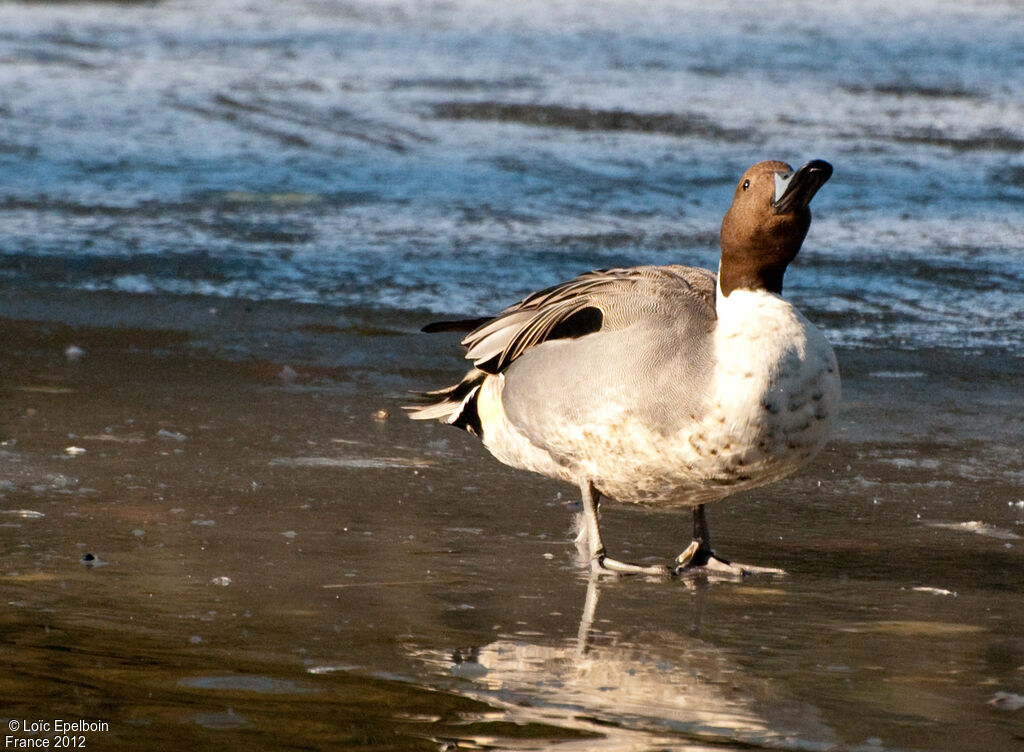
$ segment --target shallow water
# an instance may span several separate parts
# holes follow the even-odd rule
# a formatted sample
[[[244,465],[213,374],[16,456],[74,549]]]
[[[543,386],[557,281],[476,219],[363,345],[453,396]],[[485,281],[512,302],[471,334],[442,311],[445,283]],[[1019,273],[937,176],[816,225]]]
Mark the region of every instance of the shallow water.
[[[572,489],[500,467],[465,435],[442,426],[412,424],[399,413],[401,394],[378,386],[442,376],[427,368],[401,373],[404,362],[429,359],[412,319],[391,318],[380,332],[365,334],[362,320],[321,336],[325,350],[348,339],[377,354],[374,367],[217,358],[198,351],[173,332],[9,324],[14,368],[6,373],[3,514],[7,710],[13,718],[72,716],[105,720],[112,730],[90,737],[107,749],[179,739],[221,746],[352,746],[437,749],[454,740],[469,747],[603,749],[1003,749],[1021,734],[1022,603],[1020,460],[1021,425],[1005,375],[944,353],[845,353],[848,407],[836,439],[812,466],[794,478],[710,510],[719,549],[738,559],[784,567],[789,576],[740,582],[589,580],[571,541]],[[626,557],[666,558],[688,537],[686,514],[607,508],[604,518],[609,543]],[[323,310],[260,306],[247,312],[259,330],[303,332],[325,328]],[[71,361],[64,353],[72,343],[84,353]]]
[[[756,7],[677,3],[497,4],[461,0],[451,3],[310,3],[2,4],[0,12],[0,510],[0,576],[5,597],[1,717],[23,724],[82,718],[109,724],[84,734],[88,747],[658,750],[1007,750],[1024,738],[1022,371],[1024,319],[1021,128],[1024,117],[1024,14],[1015,3],[848,3],[838,10],[800,1]],[[836,343],[844,378],[844,410],[834,438],[819,458],[795,477],[709,510],[718,550],[737,560],[785,568],[789,576],[732,582],[589,579],[573,545],[574,489],[499,466],[472,438],[445,426],[409,423],[400,412],[406,390],[443,385],[462,370],[455,338],[417,333],[437,315],[477,315],[589,268],[634,263],[715,263],[716,229],[739,172],[763,157],[829,159],[837,172],[815,201],[815,222],[785,291]],[[609,507],[603,513],[609,546],[627,558],[665,560],[690,538],[686,513]]]

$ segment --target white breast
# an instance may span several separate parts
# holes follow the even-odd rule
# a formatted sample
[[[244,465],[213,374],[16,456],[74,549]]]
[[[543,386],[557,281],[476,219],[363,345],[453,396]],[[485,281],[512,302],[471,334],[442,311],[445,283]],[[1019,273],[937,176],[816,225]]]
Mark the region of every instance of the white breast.
[[[734,290],[727,298],[720,294],[717,302],[718,322],[715,335],[716,369],[714,396],[711,411],[692,440],[700,445],[704,455],[719,458],[709,463],[724,483],[734,478],[740,485],[760,485],[785,476],[810,460],[824,444],[840,401],[840,380],[835,356],[824,335],[790,304],[778,296],[765,291]]]

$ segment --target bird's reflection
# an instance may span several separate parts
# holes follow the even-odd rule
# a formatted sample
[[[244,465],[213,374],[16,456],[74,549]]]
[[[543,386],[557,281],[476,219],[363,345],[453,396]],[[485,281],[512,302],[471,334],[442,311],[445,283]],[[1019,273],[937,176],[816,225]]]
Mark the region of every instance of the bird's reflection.
[[[651,744],[666,749],[694,749],[693,742],[715,744],[730,743],[777,748],[829,748],[833,735],[818,718],[817,710],[789,696],[784,685],[747,673],[729,652],[699,639],[707,597],[707,583],[695,583],[694,611],[681,633],[654,632],[646,635],[643,642],[613,637],[610,645],[594,627],[603,582],[593,575],[588,581],[576,639],[545,644],[543,637],[507,636],[480,647],[456,650],[446,654],[420,655],[460,680],[455,689],[505,708],[516,722],[542,722],[602,735],[601,750],[649,748]],[[559,743],[559,750],[576,750],[573,742]],[[578,749],[595,749],[591,740]]]
[[[587,584],[587,588],[576,641],[576,655],[580,658],[585,657],[589,649],[590,639],[599,599],[601,574],[590,572]],[[699,635],[707,600],[707,578],[702,578],[685,583],[689,588],[694,591],[695,595],[692,624],[688,634],[696,639]]]

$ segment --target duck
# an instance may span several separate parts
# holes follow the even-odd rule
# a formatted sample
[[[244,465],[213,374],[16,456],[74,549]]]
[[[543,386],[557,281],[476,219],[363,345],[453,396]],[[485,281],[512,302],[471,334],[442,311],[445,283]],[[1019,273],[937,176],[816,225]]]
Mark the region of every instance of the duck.
[[[681,575],[703,571],[740,575],[783,570],[739,564],[717,555],[711,544],[706,505],[785,478],[810,462],[824,445],[840,406],[841,384],[836,355],[823,333],[782,296],[784,274],[799,252],[811,224],[810,202],[834,172],[830,163],[816,158],[795,169],[783,161],[756,162],[741,175],[720,227],[720,256],[717,272],[684,264],[598,269],[531,294],[491,317],[429,323],[423,332],[459,332],[471,367],[458,384],[420,393],[420,404],[407,406],[411,419],[440,421],[475,435],[501,463],[574,484],[581,493],[578,545],[595,573]],[[693,539],[670,564],[639,564],[612,558],[603,541],[599,513],[601,501],[692,509]]]

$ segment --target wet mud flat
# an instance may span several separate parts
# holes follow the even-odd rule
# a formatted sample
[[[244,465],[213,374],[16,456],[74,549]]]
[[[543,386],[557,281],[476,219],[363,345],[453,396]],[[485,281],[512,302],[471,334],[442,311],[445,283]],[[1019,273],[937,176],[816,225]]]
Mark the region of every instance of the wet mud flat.
[[[1024,469],[1020,465],[1019,360],[996,352],[843,350],[844,411],[836,436],[816,462],[795,477],[709,510],[717,548],[738,560],[783,567],[789,577],[735,582],[589,579],[571,542],[575,489],[501,467],[465,434],[443,426],[414,424],[400,413],[407,389],[442,385],[461,370],[454,339],[420,335],[421,314],[143,296],[80,294],[5,301],[3,369],[0,385],[0,571],[4,592],[5,717],[102,719],[111,730],[88,740],[103,749],[187,743],[222,748],[316,748],[715,749],[1003,750],[1024,739],[1024,605]],[[607,506],[603,518],[609,542],[625,556],[646,561],[675,555],[689,537],[687,513]]]

